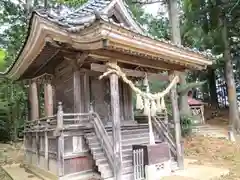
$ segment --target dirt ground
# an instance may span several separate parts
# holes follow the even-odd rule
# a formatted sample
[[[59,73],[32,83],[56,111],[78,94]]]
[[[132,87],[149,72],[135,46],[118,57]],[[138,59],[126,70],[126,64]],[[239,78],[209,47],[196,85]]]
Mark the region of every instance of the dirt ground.
[[[185,157],[187,158],[194,159],[198,160],[197,164],[208,165],[214,165],[214,166],[227,168],[230,170],[230,174],[217,180],[240,180],[240,142],[232,143],[224,139],[214,138],[199,136],[193,136],[191,137],[185,138],[184,145]],[[0,144],[0,165],[3,165],[7,163],[21,162],[23,158],[23,151],[21,151],[22,146],[21,144],[17,144],[16,148],[10,145]],[[208,121],[209,124],[222,127],[227,128],[227,120],[221,117],[219,117]],[[10,180],[2,170],[0,170],[0,180]]]
[[[23,160],[23,147],[22,143],[19,143],[15,145],[5,144],[1,144],[0,142],[0,166],[8,164],[17,163],[21,163]],[[4,171],[0,168],[0,180],[11,180]]]

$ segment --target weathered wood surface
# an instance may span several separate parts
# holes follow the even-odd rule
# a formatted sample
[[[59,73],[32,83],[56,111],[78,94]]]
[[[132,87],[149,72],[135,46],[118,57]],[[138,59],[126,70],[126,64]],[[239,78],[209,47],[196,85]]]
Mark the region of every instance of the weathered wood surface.
[[[113,121],[113,142],[114,160],[114,175],[116,180],[121,180],[122,168],[122,159],[121,140],[121,131],[120,112],[119,93],[119,89],[118,76],[115,74],[111,74],[110,77],[110,81],[111,99],[112,119]]]
[[[180,116],[178,104],[177,86],[176,85],[171,89],[170,94],[170,96],[172,105],[173,117],[175,134],[175,138],[177,154],[177,158],[178,166],[181,168],[183,168],[184,164],[183,163],[183,156],[181,136]],[[177,72],[172,72],[170,75],[170,81],[171,81],[176,73]]]
[[[90,80],[89,73],[87,72],[85,72],[83,76],[83,94],[82,94],[84,98],[85,104],[84,112],[85,110],[85,112],[89,112],[90,108],[89,109],[90,99]]]
[[[124,83],[123,84],[123,102],[124,116],[124,120],[134,120],[133,104],[132,93],[132,91],[128,84]]]
[[[31,81],[29,88],[29,95],[30,105],[31,113],[30,111],[31,119],[31,120],[35,120],[39,118],[39,107],[38,92],[37,85],[36,81]]]
[[[63,107],[65,112],[73,112],[74,108],[74,95],[73,86],[74,82],[73,77],[73,69],[66,60],[64,60],[55,68],[54,73],[54,77],[53,84],[55,88],[55,98],[57,102],[63,102]]]
[[[106,61],[112,58],[112,59],[116,59],[120,62],[128,64],[138,65],[144,67],[148,67],[160,70],[174,70],[172,69],[179,70],[184,70],[186,67],[174,64],[169,64],[169,63],[157,60],[149,59],[144,57],[140,57],[142,58],[131,56],[133,55],[124,54],[120,52],[117,53],[112,51],[94,50],[93,50],[89,56],[98,58]],[[163,58],[169,59],[171,57],[167,57],[167,56]]]
[[[115,164],[114,165],[115,161],[114,157],[115,157],[113,148],[113,144],[108,134],[102,121],[97,113],[93,112],[92,111],[93,118],[94,118],[92,122],[95,130],[96,135],[98,139],[101,144],[101,148],[102,147],[105,154],[109,162],[111,167],[114,168]]]
[[[58,175],[60,176],[63,176],[64,174],[64,138],[62,130],[63,128],[63,114],[62,105],[60,102],[58,107],[57,122],[57,127],[59,132],[60,130],[60,133],[58,137],[57,155],[57,159],[58,169],[59,167],[58,171]]]
[[[121,70],[127,75],[125,76],[138,77],[145,77],[146,74],[147,73],[142,71],[129,69],[123,68],[121,68]],[[169,79],[167,74],[148,73],[148,76],[151,80],[151,76],[154,80],[163,81],[168,81]],[[108,67],[105,65],[101,65],[96,63],[92,63],[91,66],[91,70],[104,73],[105,72],[106,72]]]
[[[93,104],[94,110],[94,111],[98,113],[100,117],[104,124],[105,123],[109,120],[109,110],[110,106],[109,102],[110,100],[109,95],[107,91],[109,91],[108,87],[106,86],[105,85],[105,81],[103,80],[99,80],[98,77],[91,77],[91,103]]]
[[[79,113],[83,112],[84,108],[84,104],[83,100],[84,101],[82,97],[82,88],[81,84],[82,86],[81,79],[81,74],[79,70],[77,70],[73,72],[73,87],[74,103],[74,113]]]
[[[51,80],[46,80],[44,86],[44,91],[45,109],[45,115],[46,117],[51,116],[53,116],[53,90],[52,85],[50,81]],[[48,131],[45,131],[44,134],[44,153],[45,151],[44,156],[45,160],[44,163],[44,167],[47,171],[49,168],[49,158],[48,153],[49,155],[48,149],[49,151],[48,142]],[[47,119],[45,123],[45,129],[47,130],[49,125],[50,119],[49,120]]]

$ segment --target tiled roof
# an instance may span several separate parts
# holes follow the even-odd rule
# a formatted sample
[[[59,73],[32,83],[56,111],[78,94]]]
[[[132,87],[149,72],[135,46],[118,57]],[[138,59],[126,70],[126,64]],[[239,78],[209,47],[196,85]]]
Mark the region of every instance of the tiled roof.
[[[78,8],[69,8],[65,6],[59,6],[56,8],[44,9],[36,10],[36,13],[40,16],[46,18],[51,21],[56,23],[61,26],[69,27],[73,27],[90,24],[95,21],[95,16],[96,12],[100,12],[110,4],[111,0],[89,0],[89,1],[80,7]]]
[[[102,14],[102,11],[110,4],[112,0],[89,0],[89,1],[80,7],[75,9],[66,7],[60,6],[57,8],[53,8],[46,10],[40,9],[42,10],[37,10],[36,13],[40,16],[46,18],[46,19],[66,28],[66,30],[67,30],[74,33],[74,32],[78,32],[89,26],[93,23],[94,23],[96,19],[101,19],[109,22],[116,25],[121,26],[121,27],[135,32],[133,28],[124,26],[123,24],[118,24],[113,21],[114,20],[109,19],[106,15]],[[163,39],[159,39],[158,37],[154,37],[146,32],[142,33],[141,34],[141,35],[152,38],[152,39],[157,40],[158,40],[169,45],[169,44],[187,51],[196,53],[206,57],[207,58],[212,59],[213,57],[211,53],[212,52],[201,52],[197,49],[186,47],[172,43],[173,42]],[[127,8],[128,12],[131,16],[142,29],[143,29],[141,25],[137,21],[134,17],[127,4],[125,2],[124,4],[126,8]]]
[[[65,6],[59,6],[54,8],[46,9],[40,9],[36,10],[32,13],[31,20],[34,14],[36,14],[41,17],[56,24],[57,25],[62,27],[68,31],[73,33],[78,32],[94,23],[96,19],[101,19],[108,22],[134,32],[161,42],[176,47],[180,48],[186,51],[197,53],[209,59],[214,57],[210,52],[201,52],[196,49],[192,49],[181,45],[177,45],[171,42],[164,39],[159,39],[150,35],[146,32],[144,32],[144,29],[137,21],[134,17],[127,4],[122,0],[124,5],[126,8],[130,16],[134,19],[137,24],[143,31],[143,33],[136,32],[133,27],[127,27],[122,24],[115,23],[112,19],[103,14],[103,10],[108,7],[113,0],[89,0],[88,2],[78,8],[69,8]],[[29,27],[29,31],[25,42],[22,47],[19,51],[18,55],[20,55],[23,49],[28,38],[29,33],[31,28],[31,21],[30,19]],[[13,67],[16,62],[18,58],[16,58],[13,62],[11,66],[4,73],[0,72],[0,75],[6,74]]]

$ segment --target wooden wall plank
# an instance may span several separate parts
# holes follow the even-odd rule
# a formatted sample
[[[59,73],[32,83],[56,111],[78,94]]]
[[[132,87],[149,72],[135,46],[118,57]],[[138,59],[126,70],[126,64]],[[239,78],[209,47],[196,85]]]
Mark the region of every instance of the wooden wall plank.
[[[74,113],[79,113],[83,112],[83,107],[84,109],[83,105],[84,105],[83,101],[84,101],[82,97],[81,76],[81,74],[79,70],[73,72],[73,88],[74,104]]]
[[[90,79],[88,72],[85,72],[83,78],[83,92],[85,104],[85,112],[89,112],[90,98],[90,81],[89,77]]]

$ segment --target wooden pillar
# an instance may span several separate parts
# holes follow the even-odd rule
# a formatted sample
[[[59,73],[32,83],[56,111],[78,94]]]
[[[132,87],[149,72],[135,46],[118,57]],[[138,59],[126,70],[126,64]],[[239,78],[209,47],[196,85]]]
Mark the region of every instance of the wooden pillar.
[[[34,121],[35,121],[39,119],[39,104],[37,82],[36,80],[31,80],[29,87],[29,97],[31,109],[30,115],[30,119]],[[37,165],[39,165],[39,138],[37,130],[38,130],[38,121],[37,122],[35,137],[35,146],[36,144],[35,154],[37,158]],[[33,143],[32,145],[31,144],[33,150]]]
[[[122,160],[121,141],[121,133],[120,116],[120,112],[119,93],[119,80],[117,75],[115,74],[111,74],[110,77],[110,81],[111,99],[111,107],[113,124],[112,128],[113,134],[113,142],[114,160],[114,174],[115,180],[121,180],[122,166]]]
[[[175,133],[176,150],[177,152],[177,162],[180,169],[183,169],[184,167],[183,154],[182,143],[181,138],[182,140],[181,131],[180,118],[180,114],[178,104],[178,98],[177,89],[177,85],[175,85],[170,92],[171,101],[172,105],[173,117]],[[170,81],[175,77],[173,76],[177,74],[176,73],[171,73],[170,76]]]
[[[39,104],[38,95],[37,82],[34,80],[32,80],[29,87],[29,98],[31,110],[30,115],[30,119],[33,120],[37,120],[39,117]]]
[[[50,78],[44,81],[44,101],[45,115],[46,117],[53,116],[53,89]],[[44,153],[45,151],[44,157],[45,155],[45,169],[48,170],[49,168],[49,156],[48,148],[49,150],[48,143],[48,133],[47,129],[49,124],[47,119],[46,126],[46,131],[44,132],[45,148]]]
[[[45,109],[45,116],[52,116],[53,114],[53,88],[50,80],[49,79],[45,81],[44,84],[44,97],[45,107],[44,105]]]
[[[129,112],[128,105],[129,107],[128,96],[128,91],[127,87],[128,89],[127,85],[128,86],[127,84],[123,82],[122,85],[122,92],[121,90],[122,94],[123,98],[122,97],[123,101],[122,105],[123,107],[122,106],[123,110],[123,115],[124,119],[123,119],[124,121],[129,120],[130,120],[129,117]]]
[[[63,113],[62,104],[60,101],[58,105],[57,120],[57,127],[60,132],[59,136],[57,137],[58,141],[57,158],[58,172],[58,176],[60,177],[64,175],[64,138],[62,130],[63,130]]]

